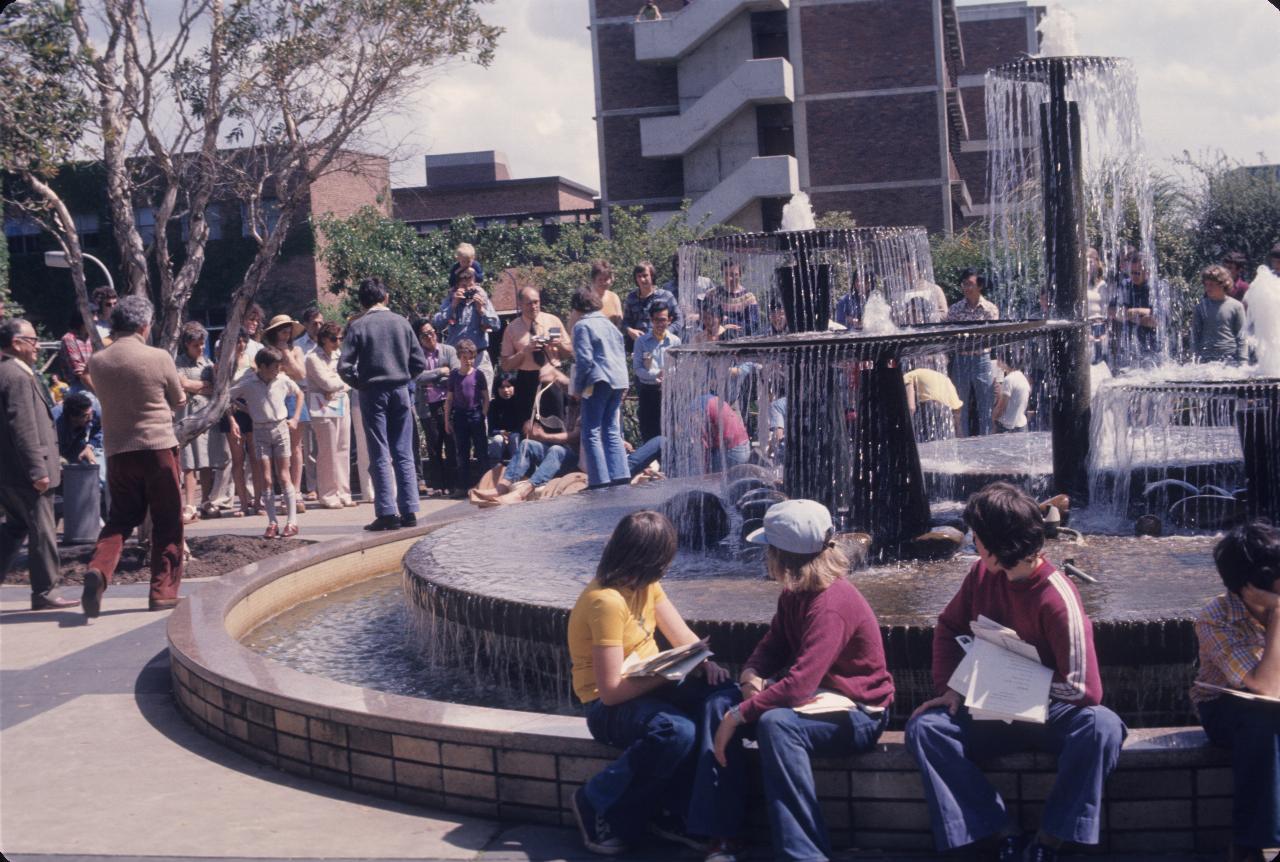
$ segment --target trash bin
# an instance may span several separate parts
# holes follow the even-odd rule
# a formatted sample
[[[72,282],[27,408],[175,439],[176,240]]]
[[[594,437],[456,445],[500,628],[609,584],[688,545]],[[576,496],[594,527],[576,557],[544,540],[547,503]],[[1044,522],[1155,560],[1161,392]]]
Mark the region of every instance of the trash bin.
[[[99,466],[91,464],[69,464],[62,467],[62,494],[63,544],[83,544],[96,542],[101,526],[101,494]]]

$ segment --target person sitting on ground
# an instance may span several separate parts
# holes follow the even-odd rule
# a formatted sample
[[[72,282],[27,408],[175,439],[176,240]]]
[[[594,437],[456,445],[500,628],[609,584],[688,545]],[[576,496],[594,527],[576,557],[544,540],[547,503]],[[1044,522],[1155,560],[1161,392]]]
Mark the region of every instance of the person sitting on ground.
[[[297,490],[292,483],[290,433],[298,428],[303,404],[301,389],[290,377],[282,373],[282,354],[275,347],[263,346],[255,357],[256,372],[244,375],[231,389],[231,397],[242,403],[252,419],[254,430],[253,448],[264,478],[263,495],[269,523],[263,538],[290,538],[298,534],[297,517]],[[283,533],[279,529],[271,471],[273,466],[284,495],[287,518]],[[290,395],[294,398],[292,410],[286,406]]]
[[[554,478],[576,471],[579,463],[580,432],[576,421],[577,413],[571,410],[568,417],[569,423],[557,416],[548,416],[526,421],[515,453],[492,491],[474,491],[477,502],[489,501],[504,505],[527,500]]]
[[[1242,303],[1228,294],[1232,286],[1231,275],[1223,266],[1214,265],[1205,268],[1201,275],[1205,295],[1193,309],[1191,325],[1191,346],[1196,359],[1201,362],[1219,361],[1244,364],[1248,361],[1248,348],[1245,337],[1245,308]]]
[[[660,304],[667,308],[670,316],[669,326],[675,335],[679,335],[683,323],[678,303],[674,294],[655,285],[656,271],[652,263],[642,260],[633,268],[633,280],[637,288],[630,292],[624,300],[623,325],[628,347],[633,347],[643,334],[650,332],[653,309]]]
[[[474,483],[471,468],[471,459],[473,454],[479,465],[475,476],[481,475],[488,470],[488,443],[486,420],[489,409],[489,388],[486,376],[476,365],[477,346],[467,338],[455,345],[460,366],[450,372],[445,408],[446,432],[453,436],[458,463],[458,484],[455,490],[455,497],[463,497]]]
[[[1280,530],[1260,520],[1234,528],[1216,544],[1214,562],[1227,592],[1209,601],[1196,618],[1195,629],[1199,644],[1199,670],[1190,695],[1211,743],[1232,750],[1233,804],[1230,862],[1263,862],[1263,848],[1280,847],[1280,720],[1274,704],[1243,699],[1220,691],[1226,689],[1245,691],[1271,698],[1280,698]]]
[[[1103,784],[1117,762],[1126,729],[1119,716],[1101,704],[1102,690],[1091,624],[1073,582],[1042,555],[1046,527],[1037,502],[1009,483],[998,482],[988,485],[969,499],[963,518],[973,534],[977,557],[957,594],[942,612],[934,631],[932,676],[938,696],[921,704],[907,721],[905,743],[920,767],[935,843],[940,851],[994,838],[1000,861],[1053,862],[1063,842],[1095,844],[1099,841]],[[981,615],[1014,630],[1019,638],[1036,648],[1041,663],[1053,670],[1045,724],[974,720],[961,694],[947,686],[964,653],[956,637],[973,635],[970,624]],[[1044,806],[1039,829],[1030,845],[997,792],[976,764],[987,758],[1029,749],[1057,756],[1057,774]]]
[[[961,410],[963,403],[950,379],[944,374],[928,367],[918,367],[904,374],[909,409],[916,431],[917,440],[922,442],[943,439],[952,439],[961,425]]]
[[[622,670],[627,659],[647,659],[659,654],[658,631],[673,648],[699,641],[658,584],[676,554],[677,534],[673,523],[659,512],[643,510],[626,515],[618,524],[603,550],[594,578],[582,592],[569,615],[567,636],[575,694],[584,705],[588,730],[594,739],[624,750],[619,758],[576,790],[571,804],[586,849],[609,856],[621,853],[643,838],[647,826],[671,837],[681,836],[691,790],[688,775],[698,742],[698,721],[706,697],[730,678],[726,671],[710,659],[678,686],[661,677],[625,677]],[[667,820],[655,820],[664,808],[670,813]]]
[[[489,403],[488,422],[488,462],[492,464],[505,463],[513,456],[518,445],[525,418],[520,410],[515,398],[515,375],[508,372],[499,372]]]
[[[1017,351],[1005,348],[998,356],[996,361],[1002,377],[996,385],[996,398],[992,414],[993,424],[997,433],[1023,432],[1028,430],[1027,410],[1031,394],[1031,384],[1021,369],[1022,360]]]
[[[745,663],[738,689],[721,690],[705,700],[703,726],[716,728],[714,739],[703,739],[696,770],[688,831],[713,838],[707,862],[732,862],[741,856],[748,782],[744,736],[758,742],[763,788],[776,860],[812,860],[829,858],[831,849],[813,776],[811,757],[843,758],[872,748],[886,728],[895,685],[888,670],[880,627],[871,606],[846,576],[850,562],[835,541],[830,511],[817,501],[796,499],[775,504],[764,516],[763,527],[748,535],[747,542],[766,546],[765,563],[769,576],[783,587],[770,628]],[[834,711],[810,716],[796,711],[821,692],[832,692],[846,699]]]
[[[458,245],[455,250],[455,262],[451,267],[449,277],[449,284],[450,288],[456,287],[458,273],[465,269],[471,269],[474,274],[474,282],[478,285],[483,283],[485,276],[482,266],[476,259],[476,250],[472,244],[464,242]]]

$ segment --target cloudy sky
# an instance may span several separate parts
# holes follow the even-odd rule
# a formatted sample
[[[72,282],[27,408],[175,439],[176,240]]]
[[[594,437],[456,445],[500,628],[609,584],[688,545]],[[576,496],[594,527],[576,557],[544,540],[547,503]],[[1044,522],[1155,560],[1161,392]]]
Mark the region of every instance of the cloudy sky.
[[[1158,167],[1171,168],[1169,160],[1186,150],[1195,155],[1219,149],[1243,163],[1280,162],[1280,12],[1265,0],[1059,0],[1055,3],[1073,17],[1079,53],[1130,57],[1136,65],[1145,135],[1150,156]],[[423,154],[492,149],[505,151],[514,177],[562,175],[598,189],[598,172],[591,51],[586,0],[496,0],[485,12],[488,20],[506,28],[491,68],[454,66],[430,83],[390,130],[405,156],[396,171],[396,185],[415,185],[424,182]],[[976,0],[956,0],[962,6]]]

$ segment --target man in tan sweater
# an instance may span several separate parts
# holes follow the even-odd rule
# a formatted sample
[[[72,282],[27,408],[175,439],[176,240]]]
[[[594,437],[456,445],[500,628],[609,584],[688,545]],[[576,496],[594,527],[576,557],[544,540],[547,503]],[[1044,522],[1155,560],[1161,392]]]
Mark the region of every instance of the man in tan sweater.
[[[88,367],[101,397],[101,418],[107,462],[110,511],[85,577],[82,607],[88,619],[99,615],[101,598],[119,562],[124,542],[149,512],[152,519],[150,611],[175,607],[182,573],[183,535],[179,456],[172,414],[185,403],[185,395],[172,356],[145,343],[153,320],[153,306],[141,295],[122,298],[111,314],[113,344],[92,356]]]

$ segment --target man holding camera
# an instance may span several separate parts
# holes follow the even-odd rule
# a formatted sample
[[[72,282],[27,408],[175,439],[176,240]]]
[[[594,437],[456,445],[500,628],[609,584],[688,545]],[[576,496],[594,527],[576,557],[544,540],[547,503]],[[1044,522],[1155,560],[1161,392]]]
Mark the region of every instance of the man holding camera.
[[[487,386],[494,380],[494,371],[488,351],[489,345],[489,332],[500,326],[500,321],[487,293],[476,284],[475,271],[472,267],[458,270],[452,292],[446,296],[440,311],[433,317],[433,323],[437,330],[446,332],[446,343],[456,348],[460,340],[469,340],[476,346],[477,354],[476,364],[485,378]]]
[[[541,311],[539,289],[527,285],[519,291],[517,298],[520,315],[508,324],[503,334],[500,363],[502,370],[516,373],[514,404],[512,410],[525,419],[531,417],[537,392],[541,384],[542,370],[545,366],[558,367],[562,358],[572,355],[572,347],[566,329],[559,318],[553,314]],[[542,397],[540,415],[564,417],[563,388],[552,383]]]

